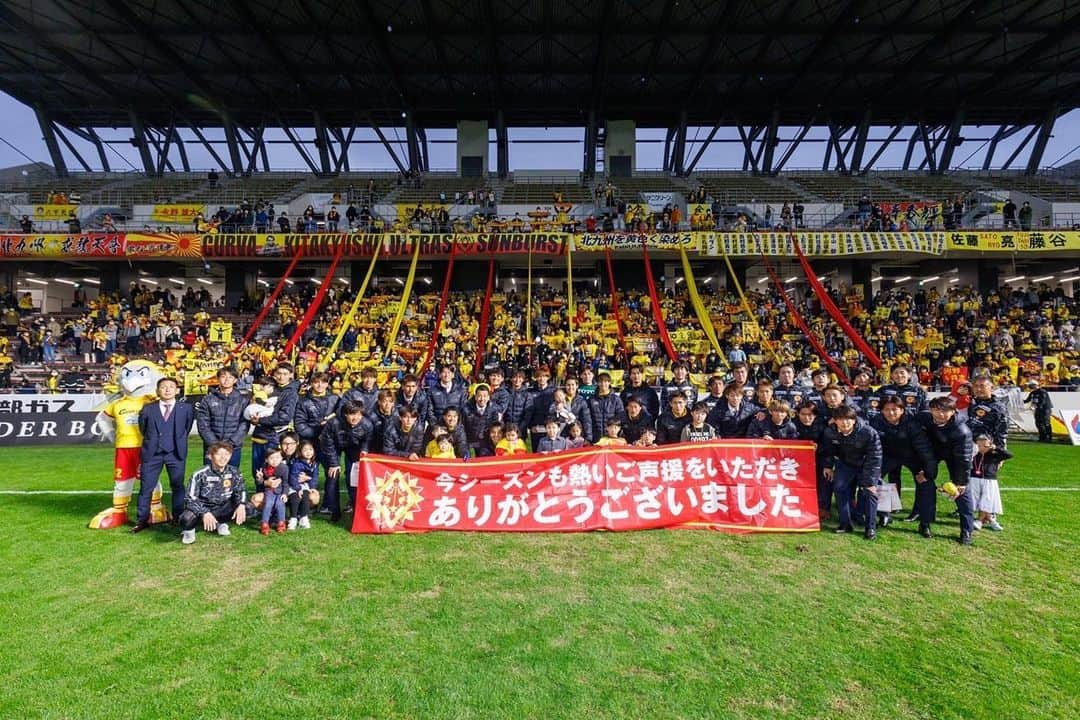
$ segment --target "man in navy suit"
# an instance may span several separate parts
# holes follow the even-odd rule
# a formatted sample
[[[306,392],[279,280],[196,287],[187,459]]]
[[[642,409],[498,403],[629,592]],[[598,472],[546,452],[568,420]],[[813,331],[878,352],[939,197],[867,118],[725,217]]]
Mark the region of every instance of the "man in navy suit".
[[[194,409],[190,404],[176,401],[180,386],[174,378],[164,377],[157,382],[156,391],[159,400],[144,406],[139,415],[139,426],[143,436],[140,458],[140,488],[137,506],[137,521],[132,530],[133,534],[149,527],[151,518],[151,498],[163,467],[167,470],[172,493],[172,505],[173,517],[177,518],[184,509],[185,497],[186,460],[189,434],[194,423]]]

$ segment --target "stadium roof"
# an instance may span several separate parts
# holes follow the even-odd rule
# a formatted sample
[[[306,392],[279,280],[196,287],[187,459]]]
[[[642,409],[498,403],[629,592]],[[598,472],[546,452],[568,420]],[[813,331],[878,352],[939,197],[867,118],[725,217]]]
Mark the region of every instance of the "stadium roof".
[[[1080,105],[1080,3],[1065,0],[1012,2],[901,0],[892,3],[816,0],[778,2],[685,0],[567,2],[563,0],[364,0],[357,2],[238,0],[234,2],[130,0],[6,0],[0,6],[0,88],[71,127],[131,126],[135,115],[145,123],[219,127],[226,124],[311,127],[314,109],[328,125],[401,124],[404,111],[421,127],[448,127],[465,118],[494,120],[500,109],[506,126],[584,125],[591,111],[597,119],[634,119],[642,126],[673,126],[684,115],[689,124],[746,124],[856,123],[869,108],[873,123],[948,123],[962,107],[966,124],[1030,123]]]

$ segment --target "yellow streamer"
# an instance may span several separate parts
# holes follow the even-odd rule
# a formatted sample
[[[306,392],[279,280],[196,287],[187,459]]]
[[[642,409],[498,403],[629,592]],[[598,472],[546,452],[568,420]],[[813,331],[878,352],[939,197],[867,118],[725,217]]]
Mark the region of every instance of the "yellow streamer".
[[[409,272],[405,284],[402,297],[397,314],[393,322],[391,331],[386,344],[386,356],[390,356],[392,352],[407,308],[415,277],[420,253],[420,244],[417,240]]]
[[[381,237],[379,243],[376,247],[368,269],[358,293],[346,315],[342,318],[340,327],[332,344],[322,358],[322,363],[328,363],[335,353],[348,329],[352,324],[373,274],[381,249]]]
[[[747,314],[751,323],[754,327],[763,344],[775,363],[779,361],[777,357],[776,352],[771,343],[761,329],[757,321],[754,313],[744,293],[727,253],[723,253],[723,258],[741,301],[743,309]]]
[[[576,312],[576,307],[574,303],[572,271],[572,256],[570,252],[566,252],[567,264],[567,285],[568,303],[567,312],[568,334],[568,342],[567,349],[572,350],[574,346],[574,332],[573,317]]]
[[[712,321],[699,295],[689,259],[684,248],[681,252],[681,258],[685,279],[693,309],[707,337],[715,352],[720,356],[722,362],[726,367],[727,361],[718,341]]]

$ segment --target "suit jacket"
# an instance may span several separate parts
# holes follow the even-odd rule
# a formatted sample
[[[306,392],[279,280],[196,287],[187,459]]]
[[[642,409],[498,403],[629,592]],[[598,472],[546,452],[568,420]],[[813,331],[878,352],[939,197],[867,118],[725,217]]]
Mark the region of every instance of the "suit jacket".
[[[140,458],[141,462],[145,463],[156,454],[161,445],[162,436],[166,429],[166,424],[161,412],[161,401],[155,401],[144,406],[139,415],[139,426],[143,436]],[[193,405],[176,400],[170,420],[172,427],[175,454],[179,459],[186,460],[188,445],[188,437],[194,423],[195,415]]]

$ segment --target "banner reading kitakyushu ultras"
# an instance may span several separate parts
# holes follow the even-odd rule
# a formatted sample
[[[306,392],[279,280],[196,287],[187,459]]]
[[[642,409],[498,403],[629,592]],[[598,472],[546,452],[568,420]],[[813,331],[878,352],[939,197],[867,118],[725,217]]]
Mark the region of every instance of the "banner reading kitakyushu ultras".
[[[661,448],[595,447],[547,455],[523,455],[467,461],[427,460],[409,461],[371,454],[357,461],[350,481],[358,483],[357,507],[352,530],[356,533],[420,532],[432,530],[566,532],[604,529],[618,531],[660,528],[702,528],[736,532],[819,531],[815,478],[814,446],[811,442],[722,440],[665,446]]]

